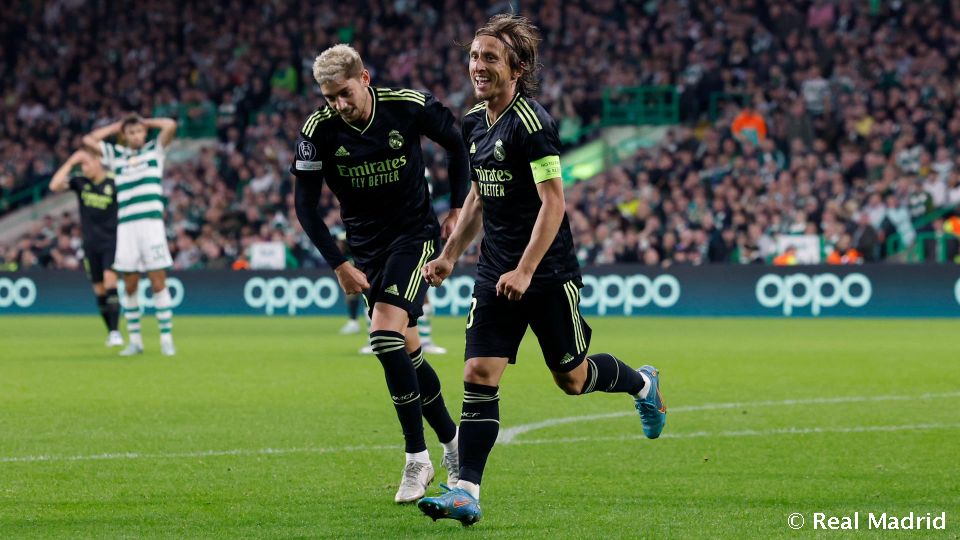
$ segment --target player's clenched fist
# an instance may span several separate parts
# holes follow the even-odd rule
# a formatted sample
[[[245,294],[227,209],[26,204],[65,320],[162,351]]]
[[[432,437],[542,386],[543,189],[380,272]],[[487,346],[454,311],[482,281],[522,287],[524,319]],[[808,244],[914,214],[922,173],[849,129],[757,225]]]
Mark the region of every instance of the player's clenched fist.
[[[357,294],[369,288],[370,286],[365,274],[348,261],[335,268],[335,273],[339,283],[343,290],[348,294]]]
[[[422,268],[423,276],[427,283],[435,287],[440,286],[444,280],[451,275],[454,264],[446,259],[440,258],[429,262]]]
[[[508,300],[515,301],[519,300],[526,291],[530,284],[532,278],[532,274],[517,269],[502,275],[496,285],[496,291],[498,295],[506,296]]]

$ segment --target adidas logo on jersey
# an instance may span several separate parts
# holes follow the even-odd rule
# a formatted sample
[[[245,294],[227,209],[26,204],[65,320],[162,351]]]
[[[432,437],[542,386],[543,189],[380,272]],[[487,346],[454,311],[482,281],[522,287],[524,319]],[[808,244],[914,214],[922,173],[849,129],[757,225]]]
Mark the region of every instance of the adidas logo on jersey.
[[[349,156],[350,154],[345,148],[344,146],[340,146],[334,155],[338,157],[340,157]]]
[[[568,363],[573,360],[574,360],[574,356],[570,353],[566,353],[563,357],[560,362],[561,365]]]
[[[396,284],[390,286],[383,290],[387,293],[399,296],[399,293],[398,288]]]
[[[472,154],[476,153],[476,146],[475,141],[473,144],[472,142],[469,152]]]

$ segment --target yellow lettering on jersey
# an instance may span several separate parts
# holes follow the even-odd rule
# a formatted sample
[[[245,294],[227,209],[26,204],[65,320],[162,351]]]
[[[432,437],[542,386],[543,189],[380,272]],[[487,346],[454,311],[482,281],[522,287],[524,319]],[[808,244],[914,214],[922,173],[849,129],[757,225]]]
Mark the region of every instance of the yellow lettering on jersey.
[[[504,197],[505,193],[504,184],[496,184],[480,182],[478,185],[481,196],[488,197]]]

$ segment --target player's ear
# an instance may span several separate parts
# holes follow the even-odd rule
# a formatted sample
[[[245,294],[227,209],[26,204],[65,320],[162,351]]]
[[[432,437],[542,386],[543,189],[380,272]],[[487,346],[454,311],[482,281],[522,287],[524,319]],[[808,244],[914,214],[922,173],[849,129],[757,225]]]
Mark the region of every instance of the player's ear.
[[[361,81],[364,86],[368,86],[370,84],[371,80],[369,71],[367,69],[363,69],[360,75],[360,77]]]
[[[526,64],[523,62],[519,62],[519,68],[512,71],[512,80],[516,81],[517,80],[522,77],[523,74],[526,69]]]

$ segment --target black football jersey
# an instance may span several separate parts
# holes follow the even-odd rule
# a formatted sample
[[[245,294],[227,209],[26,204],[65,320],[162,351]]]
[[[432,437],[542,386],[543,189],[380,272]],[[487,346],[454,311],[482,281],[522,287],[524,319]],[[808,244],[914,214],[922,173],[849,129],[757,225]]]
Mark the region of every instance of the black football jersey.
[[[387,255],[393,247],[436,238],[439,234],[439,225],[433,209],[424,170],[420,136],[426,136],[445,146],[461,144],[454,115],[430,94],[412,90],[369,87],[374,105],[367,125],[358,127],[347,123],[331,108],[325,105],[317,109],[303,125],[298,139],[291,171],[302,182],[309,182],[312,189],[319,190],[324,179],[338,199],[349,247],[358,265],[362,267]]]
[[[462,123],[462,134],[470,156],[471,173],[482,200],[484,234],[478,267],[478,285],[494,286],[502,274],[515,270],[529,242],[542,204],[536,187],[537,183],[560,177],[559,140],[555,123],[539,103],[518,94],[493,125],[489,123],[485,103],[478,104],[466,114]],[[556,237],[537,268],[529,289],[534,291],[539,286],[564,282],[580,275],[568,219],[565,214]]]
[[[115,184],[113,179],[108,177],[98,183],[88,178],[81,176],[70,177],[69,188],[77,194],[79,206],[82,236],[84,245],[89,248],[93,247],[102,248],[116,243],[116,232],[118,220],[118,209]]]

